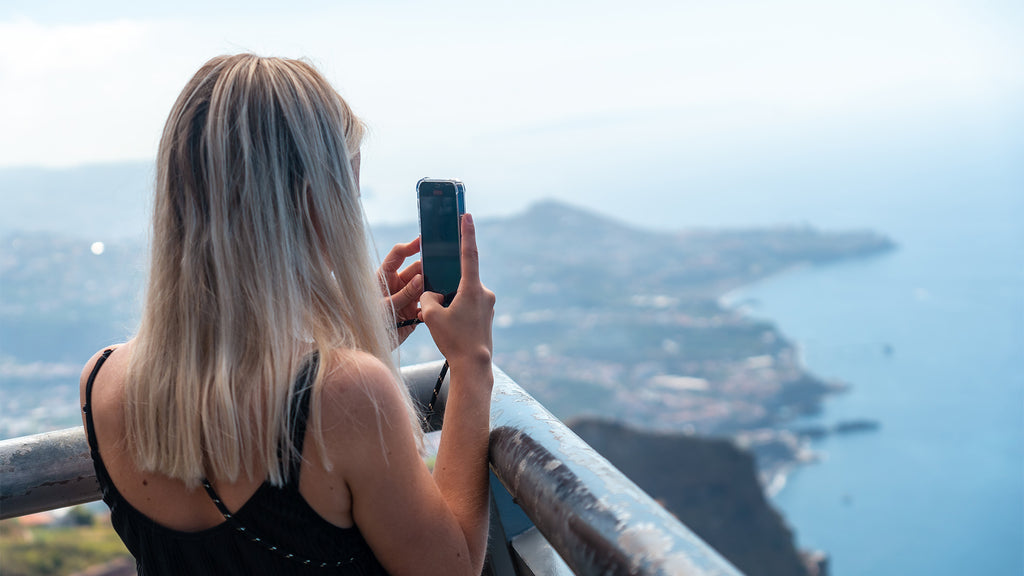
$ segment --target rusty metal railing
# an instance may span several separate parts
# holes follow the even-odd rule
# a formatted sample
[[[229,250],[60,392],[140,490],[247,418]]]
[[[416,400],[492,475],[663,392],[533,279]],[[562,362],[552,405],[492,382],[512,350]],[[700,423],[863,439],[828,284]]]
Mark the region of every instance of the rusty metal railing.
[[[738,571],[571,431],[497,367],[491,411],[490,460],[492,475],[492,513],[489,557],[485,573],[499,576],[571,573],[579,574],[698,575],[740,575]],[[0,441],[0,519],[97,500],[100,496],[87,444],[81,427]],[[441,363],[428,363],[404,368],[402,372],[415,397],[424,401],[429,397]],[[429,425],[438,429],[443,423],[445,387]]]

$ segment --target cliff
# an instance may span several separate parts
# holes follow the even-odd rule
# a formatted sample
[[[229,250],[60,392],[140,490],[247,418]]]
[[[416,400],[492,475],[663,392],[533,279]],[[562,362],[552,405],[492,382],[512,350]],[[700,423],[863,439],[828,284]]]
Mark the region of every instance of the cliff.
[[[766,499],[757,478],[757,470],[753,456],[727,440],[643,432],[603,420],[582,419],[568,423],[577,434],[738,568],[748,576],[792,576],[809,574],[802,557],[795,547],[793,534]]]

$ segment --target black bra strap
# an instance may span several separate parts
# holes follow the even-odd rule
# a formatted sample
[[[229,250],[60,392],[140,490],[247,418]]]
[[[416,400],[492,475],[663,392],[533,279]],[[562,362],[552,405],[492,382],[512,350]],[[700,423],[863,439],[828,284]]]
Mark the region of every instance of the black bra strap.
[[[264,539],[241,523],[234,517],[223,503],[218,494],[207,480],[203,479],[202,484],[207,493],[225,519],[227,524],[249,541],[278,556],[308,566],[323,568],[339,568],[347,564],[354,564],[356,560],[355,556],[350,557],[347,561],[328,561],[316,560],[297,555],[279,547],[275,544]]]
[[[232,515],[220,498],[219,495],[207,479],[203,477],[202,481],[202,485],[210,498],[215,505],[226,520],[232,520]]]
[[[82,409],[85,415],[87,436],[90,449],[93,454],[98,454],[98,441],[95,433],[93,417],[91,405],[91,393],[95,379],[101,367],[114,350],[114,348],[107,348],[97,360],[86,383],[85,404]]]

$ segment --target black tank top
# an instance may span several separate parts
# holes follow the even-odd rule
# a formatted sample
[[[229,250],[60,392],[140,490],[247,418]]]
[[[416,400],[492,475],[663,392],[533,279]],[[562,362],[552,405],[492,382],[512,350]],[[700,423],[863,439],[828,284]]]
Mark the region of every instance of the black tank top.
[[[135,559],[139,576],[191,574],[196,575],[287,575],[332,574],[387,575],[356,526],[342,529],[328,522],[312,509],[299,492],[299,473],[302,459],[292,459],[288,484],[278,488],[267,482],[263,483],[246,503],[233,514],[225,514],[226,521],[211,528],[195,532],[178,531],[162,526],[140,512],[124,499],[112,482],[100,455],[92,418],[91,391],[97,372],[113,350],[108,348],[98,360],[87,381],[85,407],[86,431],[97,477],[104,501],[110,508],[113,527]],[[293,427],[293,442],[301,455],[309,408],[310,384],[314,363],[308,363],[298,377],[292,413],[297,415]],[[221,506],[213,491],[210,496]]]

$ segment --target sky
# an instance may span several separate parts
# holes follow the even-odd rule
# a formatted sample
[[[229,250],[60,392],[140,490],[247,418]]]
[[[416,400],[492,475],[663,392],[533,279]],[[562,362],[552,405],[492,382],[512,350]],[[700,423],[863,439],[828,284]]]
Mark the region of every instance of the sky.
[[[464,178],[469,209],[483,216],[512,213],[539,199],[558,198],[654,227],[748,223],[762,213],[764,222],[813,220],[828,225],[855,225],[874,209],[856,200],[887,187],[906,180],[906,190],[928,188],[930,165],[947,166],[940,180],[989,178],[998,187],[1022,183],[1015,158],[1024,156],[1024,2],[904,0],[717,2],[313,2],[295,6],[266,1],[212,4],[190,0],[157,4],[115,1],[80,2],[6,0],[0,12],[0,169],[27,166],[62,168],[153,158],[166,113],[191,75],[212,55],[245,51],[310,59],[371,127],[362,155],[364,203],[372,222],[415,221],[414,183],[423,176]],[[753,206],[742,218],[732,209],[738,202]],[[919,202],[922,196],[906,191],[906,203]]]

